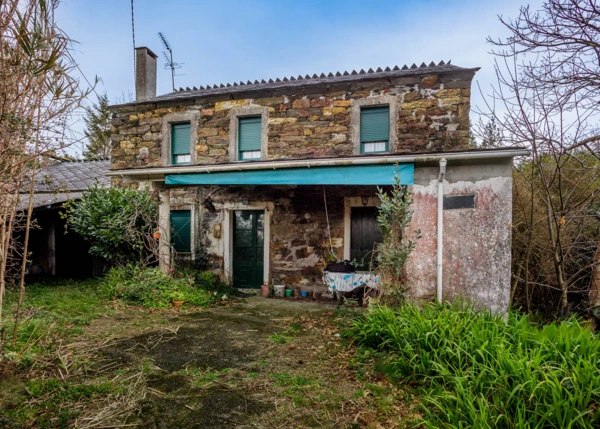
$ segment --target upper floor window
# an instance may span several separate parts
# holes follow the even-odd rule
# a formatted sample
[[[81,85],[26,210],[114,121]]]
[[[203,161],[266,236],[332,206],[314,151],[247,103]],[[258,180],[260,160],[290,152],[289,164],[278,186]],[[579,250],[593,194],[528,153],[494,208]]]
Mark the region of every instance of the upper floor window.
[[[190,140],[191,124],[189,122],[185,123],[171,124],[171,146],[172,164],[186,164],[191,163],[191,147]]]
[[[175,210],[170,212],[171,232],[171,244],[176,252],[183,252],[188,253],[192,251],[191,246],[191,238],[192,234],[191,221],[191,210]]]
[[[238,132],[238,160],[261,160],[261,124],[262,120],[261,116],[253,116],[251,117],[242,117],[238,118],[239,123]]]
[[[379,106],[375,107],[362,107],[360,113],[360,154],[373,153],[381,153],[389,151],[390,130],[390,110],[389,106]]]

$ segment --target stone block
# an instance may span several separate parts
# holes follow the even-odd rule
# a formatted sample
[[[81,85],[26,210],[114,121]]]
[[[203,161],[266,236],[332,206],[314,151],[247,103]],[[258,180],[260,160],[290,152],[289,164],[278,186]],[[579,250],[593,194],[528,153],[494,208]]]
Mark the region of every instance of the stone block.
[[[311,100],[309,99],[297,99],[292,102],[292,107],[295,109],[302,109],[309,108],[311,105]]]
[[[323,111],[323,115],[325,116],[329,116],[341,114],[347,114],[348,110],[347,108],[343,107],[324,107]]]
[[[263,106],[272,106],[282,104],[284,103],[284,97],[270,97],[266,98],[262,98],[253,100],[253,104],[255,104]]]
[[[287,117],[289,118],[269,118],[268,122],[270,126],[271,125],[275,125],[287,123],[293,123],[297,121],[297,118],[291,117]]]
[[[439,105],[438,99],[434,98],[428,98],[424,99],[411,102],[406,102],[401,104],[401,108],[410,110],[415,109],[425,109]]]
[[[421,83],[424,88],[431,88],[435,87],[439,79],[439,75],[428,75],[430,76],[426,76],[421,79]]]
[[[232,100],[217,102],[215,104],[214,111],[216,112],[225,110],[229,110],[233,108],[241,107],[246,106],[250,104],[250,100],[246,99],[241,99],[243,100]]]
[[[336,100],[331,104],[335,107],[349,107],[352,105],[352,101],[350,100]]]
[[[200,137],[207,137],[216,136],[220,133],[218,128],[200,127],[197,130],[197,136]]]

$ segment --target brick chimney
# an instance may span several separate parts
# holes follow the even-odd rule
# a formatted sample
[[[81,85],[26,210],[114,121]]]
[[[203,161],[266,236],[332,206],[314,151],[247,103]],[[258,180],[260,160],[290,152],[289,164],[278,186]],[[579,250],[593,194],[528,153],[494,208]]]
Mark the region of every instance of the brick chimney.
[[[136,102],[142,102],[156,97],[157,73],[157,55],[146,47],[139,47],[135,49],[136,55]]]

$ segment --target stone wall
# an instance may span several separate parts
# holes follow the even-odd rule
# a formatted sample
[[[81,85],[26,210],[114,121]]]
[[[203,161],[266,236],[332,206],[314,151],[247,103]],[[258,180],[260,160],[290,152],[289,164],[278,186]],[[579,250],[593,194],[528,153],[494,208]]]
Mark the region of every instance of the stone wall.
[[[207,264],[208,268],[223,276],[225,272],[224,255],[227,250],[224,233],[217,239],[213,234],[215,224],[221,224],[225,229],[223,204],[240,204],[246,200],[250,205],[262,202],[273,203],[270,228],[270,278],[276,282],[291,285],[301,286],[322,287],[322,271],[325,267],[327,258],[331,251],[339,258],[343,259],[344,215],[344,197],[376,196],[376,187],[348,187],[326,186],[327,210],[329,217],[330,242],[324,203],[323,186],[228,186],[216,188],[191,187],[175,188],[171,191],[171,205],[173,209],[188,207],[193,205],[197,208],[196,227],[198,231],[196,244],[198,259]]]
[[[226,163],[230,161],[229,150],[230,109],[251,106],[264,106],[268,108],[268,130],[267,159],[310,158],[349,156],[353,154],[353,127],[359,126],[351,116],[353,101],[391,95],[397,104],[397,119],[395,127],[397,142],[395,153],[430,152],[454,149],[466,149],[468,145],[470,98],[470,87],[474,71],[455,71],[437,75],[412,76],[390,79],[376,79],[350,83],[340,83],[327,86],[306,86],[291,93],[279,92],[236,94],[239,99],[231,99],[231,95],[208,97],[168,103],[131,105],[113,108],[112,169],[161,166],[161,144],[165,130],[163,118],[167,114],[190,111],[200,112],[196,135],[196,164]]]

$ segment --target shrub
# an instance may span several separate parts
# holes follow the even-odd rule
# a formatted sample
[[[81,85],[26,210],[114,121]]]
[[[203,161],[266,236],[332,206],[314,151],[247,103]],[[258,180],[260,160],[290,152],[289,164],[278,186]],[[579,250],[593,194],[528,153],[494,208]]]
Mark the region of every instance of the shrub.
[[[405,276],[405,265],[410,255],[416,246],[416,242],[420,237],[420,230],[414,231],[412,240],[407,233],[407,229],[412,219],[413,213],[412,207],[413,199],[407,186],[401,185],[400,178],[396,173],[395,183],[389,193],[378,187],[377,196],[380,200],[377,219],[382,235],[383,241],[377,245],[376,260],[376,268],[381,277],[382,294],[381,298],[391,304],[400,304],[404,301],[409,291]]]
[[[529,317],[511,314],[506,323],[501,317],[467,307],[427,305],[422,309],[412,305],[406,305],[396,310],[377,306],[355,320],[351,334],[363,348],[376,350],[385,356],[386,370],[394,380],[416,382],[421,388],[422,409],[426,427],[529,428],[591,428],[600,426],[600,371],[600,340],[574,318],[539,328],[531,325]]]
[[[159,243],[152,236],[157,227],[157,209],[149,192],[130,188],[113,187],[109,188],[100,188],[97,184],[88,188],[79,201],[69,201],[65,207],[65,214],[69,228],[78,233],[90,243],[90,253],[117,264],[124,264],[129,262],[144,263],[155,262]]]
[[[187,306],[206,307],[215,302],[219,296],[213,291],[197,287],[192,277],[184,276],[167,277],[159,268],[143,268],[138,266],[131,265],[112,268],[104,278],[102,288],[104,294],[110,299],[120,299],[129,304],[136,305],[141,305],[148,308],[164,309],[170,307],[173,300],[183,300]]]

